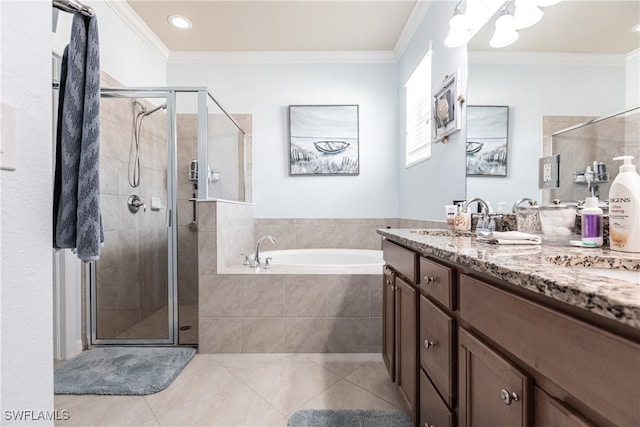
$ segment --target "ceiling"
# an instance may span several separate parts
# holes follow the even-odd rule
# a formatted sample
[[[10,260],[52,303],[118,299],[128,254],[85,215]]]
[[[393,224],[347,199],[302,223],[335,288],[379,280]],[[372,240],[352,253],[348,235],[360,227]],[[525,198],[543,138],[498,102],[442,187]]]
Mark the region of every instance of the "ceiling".
[[[128,0],[128,3],[171,51],[217,51],[221,52],[264,51],[386,51],[393,50],[416,5],[416,0],[357,0],[353,1],[331,0],[318,1],[304,0]],[[640,33],[632,33],[629,29],[640,22],[640,3],[636,0],[615,0],[593,1],[567,0],[544,9],[545,14],[542,20],[533,27],[519,31],[521,37],[515,44],[498,50],[581,53],[628,53],[640,47]],[[492,18],[467,45],[473,51],[491,50],[489,43],[494,28]],[[179,30],[168,25],[167,17],[173,14],[185,15],[194,23],[191,30]],[[457,1],[451,1],[452,11]]]

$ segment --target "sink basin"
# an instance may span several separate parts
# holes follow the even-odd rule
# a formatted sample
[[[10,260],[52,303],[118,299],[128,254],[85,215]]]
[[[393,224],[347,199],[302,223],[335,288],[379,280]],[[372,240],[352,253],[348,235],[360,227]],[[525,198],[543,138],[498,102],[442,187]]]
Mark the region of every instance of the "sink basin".
[[[634,271],[622,269],[609,268],[587,267],[571,267],[572,270],[577,270],[581,271],[585,273],[592,274],[615,279],[620,280],[632,282],[640,285],[640,271]]]
[[[469,231],[463,231],[444,229],[417,229],[415,230],[411,230],[411,232],[419,235],[433,236],[448,237],[471,237],[475,236],[475,232]]]

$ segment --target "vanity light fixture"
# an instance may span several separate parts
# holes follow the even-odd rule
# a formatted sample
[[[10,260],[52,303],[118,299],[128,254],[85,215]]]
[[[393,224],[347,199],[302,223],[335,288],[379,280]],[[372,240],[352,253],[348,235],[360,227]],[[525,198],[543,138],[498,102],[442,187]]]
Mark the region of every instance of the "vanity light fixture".
[[[175,27],[181,29],[188,29],[192,28],[192,23],[189,19],[185,17],[180,15],[174,14],[175,15],[170,15],[167,19],[168,22]]]
[[[513,17],[514,29],[522,29],[530,27],[534,25],[541,20],[543,16],[543,12],[537,5],[534,0],[515,0],[515,9]]]
[[[515,42],[519,38],[519,34],[515,29],[514,16],[508,11],[508,7],[511,2],[509,0],[503,7],[498,18],[495,23],[496,29],[492,38],[490,41],[490,45],[495,48],[499,48],[507,46]]]
[[[462,12],[461,7],[465,0],[461,0],[454,9],[454,14],[449,23],[449,32],[444,42],[447,47],[458,47],[467,43],[471,37],[471,33],[469,29],[467,17]]]
[[[563,0],[460,0],[455,7],[453,16],[449,22],[449,32],[443,44],[449,47],[457,47],[466,44],[485,23],[494,15],[496,11],[500,10],[499,16],[496,20],[496,30],[490,43],[491,47],[503,47],[513,43],[520,37],[516,30],[530,27],[541,20],[544,13],[539,7],[546,7],[558,3]],[[515,7],[513,14],[509,12],[509,7],[513,2]],[[466,8],[462,14],[463,3]]]

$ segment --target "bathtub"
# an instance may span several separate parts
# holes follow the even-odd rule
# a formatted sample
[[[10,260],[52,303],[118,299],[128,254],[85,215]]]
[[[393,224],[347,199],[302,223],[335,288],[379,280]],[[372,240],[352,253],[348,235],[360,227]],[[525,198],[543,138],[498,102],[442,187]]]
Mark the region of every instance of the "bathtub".
[[[294,249],[290,250],[279,250],[262,252],[261,257],[263,261],[271,257],[270,263],[271,269],[275,271],[293,270],[297,271],[306,270],[314,272],[339,273],[375,274],[380,272],[384,262],[381,250],[350,249]]]
[[[259,254],[263,264],[258,268],[237,265],[229,267],[218,273],[227,274],[381,274],[384,263],[381,250],[350,249],[299,249],[264,251]],[[270,258],[270,268],[265,270],[264,265],[266,258]]]

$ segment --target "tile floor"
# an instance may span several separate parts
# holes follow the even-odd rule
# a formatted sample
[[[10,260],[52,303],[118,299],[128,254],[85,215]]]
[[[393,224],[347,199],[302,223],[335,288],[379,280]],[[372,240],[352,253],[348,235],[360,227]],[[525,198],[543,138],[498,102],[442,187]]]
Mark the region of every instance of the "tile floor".
[[[168,388],[156,394],[138,396],[55,395],[55,407],[58,411],[69,410],[70,420],[57,422],[61,426],[286,426],[288,417],[299,409],[396,409],[402,407],[394,385],[390,381],[380,354],[344,353],[322,354],[197,354]]]

